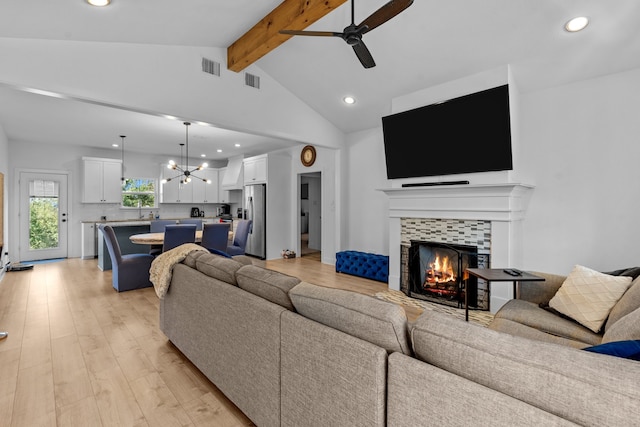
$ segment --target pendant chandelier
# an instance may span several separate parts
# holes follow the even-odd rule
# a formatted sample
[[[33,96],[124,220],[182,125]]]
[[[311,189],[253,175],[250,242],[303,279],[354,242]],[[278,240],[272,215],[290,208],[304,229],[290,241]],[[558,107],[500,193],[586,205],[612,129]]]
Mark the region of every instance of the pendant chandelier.
[[[199,177],[192,173],[208,167],[208,163],[204,163],[197,167],[191,170],[188,169],[189,154],[188,135],[188,129],[191,124],[190,122],[184,122],[186,133],[186,157],[183,162],[182,153],[182,148],[185,144],[180,143],[181,149],[180,165],[171,159],[169,162],[167,168],[178,171],[179,174],[171,178],[164,179],[160,182],[165,183],[177,178],[181,178],[180,183],[185,184],[190,182],[192,178],[198,179],[210,184],[212,180]]]
[[[125,169],[124,148],[124,139],[127,137],[123,135],[120,135],[122,141],[121,144],[121,180],[123,185],[125,182]]]

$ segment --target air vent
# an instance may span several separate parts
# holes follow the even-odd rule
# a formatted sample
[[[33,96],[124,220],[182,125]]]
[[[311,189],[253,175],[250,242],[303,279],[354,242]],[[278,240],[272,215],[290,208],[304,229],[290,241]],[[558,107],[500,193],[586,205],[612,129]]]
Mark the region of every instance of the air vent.
[[[203,57],[202,60],[202,71],[216,76],[220,76],[220,63]]]
[[[249,73],[245,73],[245,85],[255,88],[259,89],[260,87],[260,77]]]

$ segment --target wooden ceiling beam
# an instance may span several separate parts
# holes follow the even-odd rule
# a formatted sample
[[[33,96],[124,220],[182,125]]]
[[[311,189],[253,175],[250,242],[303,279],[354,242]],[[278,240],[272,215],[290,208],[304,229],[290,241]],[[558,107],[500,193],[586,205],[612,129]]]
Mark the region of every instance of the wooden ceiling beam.
[[[286,41],[293,36],[280,34],[279,31],[284,29],[303,30],[307,27],[347,1],[348,0],[284,0],[280,5],[263,18],[246,33],[227,48],[227,68],[238,73]]]

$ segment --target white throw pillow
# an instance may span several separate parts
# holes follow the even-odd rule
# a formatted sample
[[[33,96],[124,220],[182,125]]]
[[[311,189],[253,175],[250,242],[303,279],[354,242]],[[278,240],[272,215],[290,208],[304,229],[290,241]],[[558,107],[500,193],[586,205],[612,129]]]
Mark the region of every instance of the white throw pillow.
[[[578,322],[596,333],[600,331],[611,310],[629,287],[632,281],[631,277],[621,276],[613,276],[595,271],[577,264],[549,303],[550,307]]]

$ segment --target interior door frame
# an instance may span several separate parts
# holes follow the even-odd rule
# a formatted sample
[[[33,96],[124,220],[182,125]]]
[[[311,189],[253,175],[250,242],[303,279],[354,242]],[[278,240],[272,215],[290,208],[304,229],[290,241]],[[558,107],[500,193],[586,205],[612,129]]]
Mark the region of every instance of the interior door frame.
[[[66,176],[67,185],[66,186],[66,229],[61,229],[61,233],[64,232],[65,241],[64,258],[69,257],[69,248],[71,240],[70,237],[74,234],[70,231],[71,226],[73,194],[71,190],[72,176],[72,172],[65,170],[37,169],[20,168],[15,170],[14,175],[14,207],[13,212],[14,224],[18,224],[18,227],[13,228],[16,232],[16,237],[11,239],[16,243],[13,247],[12,252],[19,261],[23,261],[21,258],[21,248],[23,244],[28,244],[28,242],[23,242],[20,220],[21,218],[21,206],[22,198],[20,182],[22,174],[53,175],[62,175]]]

